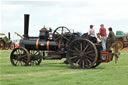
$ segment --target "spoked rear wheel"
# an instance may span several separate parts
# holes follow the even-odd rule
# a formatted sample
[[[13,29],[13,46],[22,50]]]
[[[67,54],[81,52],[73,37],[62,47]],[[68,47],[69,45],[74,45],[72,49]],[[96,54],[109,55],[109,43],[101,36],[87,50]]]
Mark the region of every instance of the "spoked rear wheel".
[[[42,61],[42,57],[40,51],[34,50],[30,50],[29,54],[30,53],[31,60],[30,58],[30,65],[40,65],[41,61]]]
[[[70,43],[68,50],[67,56],[67,60],[68,60],[70,65],[71,65],[72,68],[77,69],[81,69],[90,68],[96,63],[97,57],[97,50],[95,45],[90,41],[86,39],[80,38],[78,38],[74,40]]]
[[[23,47],[18,47],[20,48],[15,48],[12,52],[10,56],[10,60],[12,64],[12,65],[17,66],[25,66],[29,65],[30,57],[29,53],[27,49]]]

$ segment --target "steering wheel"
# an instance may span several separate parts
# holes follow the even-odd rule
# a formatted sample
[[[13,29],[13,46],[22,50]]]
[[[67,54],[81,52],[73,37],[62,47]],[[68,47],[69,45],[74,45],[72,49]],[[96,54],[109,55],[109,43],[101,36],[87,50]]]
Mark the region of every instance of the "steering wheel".
[[[69,34],[71,33],[69,29],[67,27],[61,26],[57,28],[56,28],[53,33],[53,37],[54,41],[58,42],[61,41],[61,42],[66,41],[70,41],[69,37],[71,36]],[[68,35],[69,35],[69,36],[68,37]]]

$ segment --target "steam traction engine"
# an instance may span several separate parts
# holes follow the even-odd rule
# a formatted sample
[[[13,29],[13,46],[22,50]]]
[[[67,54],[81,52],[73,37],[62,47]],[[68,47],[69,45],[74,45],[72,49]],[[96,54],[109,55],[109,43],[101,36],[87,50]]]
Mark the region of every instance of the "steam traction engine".
[[[112,60],[112,51],[110,50],[106,52],[101,52],[102,48],[100,44],[95,40],[96,41],[90,39],[89,36],[85,35],[81,36],[77,33],[71,33],[69,29],[67,27],[61,26],[55,29],[53,33],[51,35],[51,27],[48,31],[45,27],[40,30],[40,32],[39,37],[31,37],[28,35],[29,21],[29,14],[25,14],[24,21],[24,32],[23,39],[21,39],[19,45],[21,46],[19,47],[14,49],[11,53],[10,58],[12,65],[16,66],[18,65],[22,65],[26,66],[31,65],[40,65],[41,61],[47,59],[59,59],[66,58],[66,59],[65,63],[69,63],[70,64],[72,68],[78,69],[93,68],[97,66],[101,63],[104,62],[108,62]]]
[[[10,32],[8,32],[8,38],[4,33],[0,33],[0,50],[15,49],[14,48],[15,46],[10,37]]]

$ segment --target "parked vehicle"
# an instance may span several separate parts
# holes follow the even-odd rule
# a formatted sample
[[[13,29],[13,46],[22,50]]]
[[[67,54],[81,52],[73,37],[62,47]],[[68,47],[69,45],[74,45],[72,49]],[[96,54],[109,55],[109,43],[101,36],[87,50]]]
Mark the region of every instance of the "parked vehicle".
[[[45,27],[43,27],[40,31],[40,32],[39,36],[35,37],[32,37],[28,35],[29,28],[29,14],[25,14],[24,27],[24,34],[22,39],[21,39],[19,43],[19,47],[14,49],[11,53],[10,56],[11,64],[15,66],[21,65],[25,66],[40,65],[40,64],[42,60],[53,59],[59,59],[66,58],[65,64],[70,64],[72,68],[77,69],[81,69],[94,68],[104,62],[109,62],[113,60],[113,56],[117,56],[115,57],[118,58],[120,53],[119,54],[118,48],[118,44],[120,44],[121,43],[115,42],[113,46],[115,50],[108,49],[106,52],[102,51],[102,47],[100,43],[97,42],[97,40],[91,39],[89,35],[85,34],[84,33],[81,37],[79,33],[72,33],[68,28],[64,26],[60,26],[55,29],[53,33],[51,27],[49,30]]]
[[[0,49],[13,49],[14,47],[14,45],[10,39],[10,31],[8,34],[8,38],[4,33],[0,33]]]

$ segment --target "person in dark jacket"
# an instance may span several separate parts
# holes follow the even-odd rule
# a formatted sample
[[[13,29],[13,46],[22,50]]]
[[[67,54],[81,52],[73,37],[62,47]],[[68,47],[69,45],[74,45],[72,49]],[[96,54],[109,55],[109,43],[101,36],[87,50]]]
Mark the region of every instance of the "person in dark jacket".
[[[109,32],[107,40],[112,44],[114,42],[116,38],[114,32],[113,33],[111,26],[109,29],[108,27]]]
[[[107,49],[111,47],[112,43],[114,43],[116,39],[116,37],[112,29],[112,27],[110,27],[108,28],[109,32],[107,39]]]

